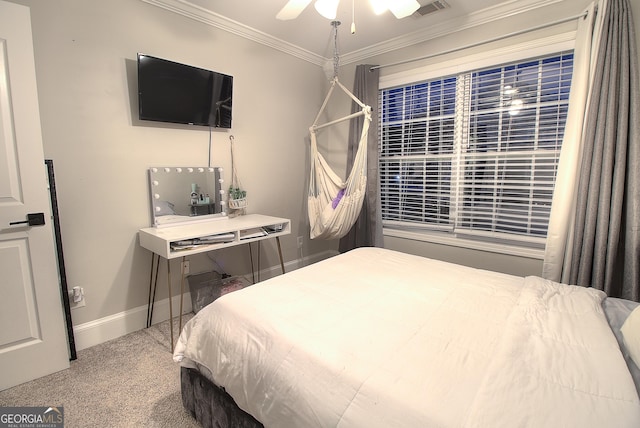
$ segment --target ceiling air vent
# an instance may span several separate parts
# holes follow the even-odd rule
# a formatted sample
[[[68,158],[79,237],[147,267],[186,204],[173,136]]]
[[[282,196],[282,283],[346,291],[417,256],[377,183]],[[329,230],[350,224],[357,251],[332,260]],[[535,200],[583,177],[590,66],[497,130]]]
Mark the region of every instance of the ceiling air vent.
[[[422,6],[415,12],[414,12],[413,16],[418,18],[441,10],[450,8],[449,4],[448,4],[443,0],[438,0],[431,2]]]

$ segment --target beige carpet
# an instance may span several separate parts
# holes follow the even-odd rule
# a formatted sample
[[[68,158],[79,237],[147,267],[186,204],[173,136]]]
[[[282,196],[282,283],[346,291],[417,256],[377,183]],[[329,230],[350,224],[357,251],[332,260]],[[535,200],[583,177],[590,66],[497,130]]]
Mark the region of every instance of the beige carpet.
[[[78,352],[78,360],[72,361],[69,369],[0,392],[0,406],[64,406],[65,428],[104,427],[200,427],[182,406],[180,391],[179,365],[173,362],[169,347],[169,321],[141,330],[120,338]],[[174,322],[174,334],[177,334],[177,318]]]

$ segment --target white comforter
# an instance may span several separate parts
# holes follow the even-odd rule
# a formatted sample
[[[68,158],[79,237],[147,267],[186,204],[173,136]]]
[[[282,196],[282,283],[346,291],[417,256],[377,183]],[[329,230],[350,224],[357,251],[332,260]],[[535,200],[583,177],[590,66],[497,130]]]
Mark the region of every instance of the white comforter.
[[[267,427],[604,427],[640,427],[640,403],[631,377],[601,307],[602,293],[596,290],[557,284],[534,277],[523,278],[473,269],[382,249],[361,248],[227,295],[200,311],[183,329],[173,357],[184,366],[199,368],[233,397],[239,407],[252,414]]]

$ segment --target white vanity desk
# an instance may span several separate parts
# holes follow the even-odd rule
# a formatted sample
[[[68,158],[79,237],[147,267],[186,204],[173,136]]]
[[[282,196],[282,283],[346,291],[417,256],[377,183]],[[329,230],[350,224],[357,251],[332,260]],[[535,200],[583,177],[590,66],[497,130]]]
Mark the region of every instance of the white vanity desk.
[[[151,227],[138,230],[140,245],[153,253],[149,290],[149,303],[147,321],[147,327],[150,327],[157,282],[157,274],[160,256],[167,261],[167,276],[169,296],[171,296],[171,280],[170,259],[180,258],[184,261],[187,256],[250,243],[267,239],[276,238],[281,268],[284,274],[284,266],[279,237],[291,233],[291,225],[289,219],[253,214],[230,218],[226,217],[200,221],[192,223],[162,227]],[[184,289],[185,274],[181,267],[180,320],[178,329],[182,329],[182,305]],[[171,339],[171,351],[174,347],[173,334],[173,325],[170,321]],[[172,302],[169,298],[170,319],[173,320]],[[190,245],[190,241],[194,242],[198,245]],[[154,263],[155,265],[155,280],[154,277]]]

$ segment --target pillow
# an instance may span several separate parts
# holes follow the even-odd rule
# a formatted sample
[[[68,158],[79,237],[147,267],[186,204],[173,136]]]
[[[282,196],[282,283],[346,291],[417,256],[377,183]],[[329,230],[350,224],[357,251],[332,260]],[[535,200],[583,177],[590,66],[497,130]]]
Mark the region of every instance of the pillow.
[[[624,343],[632,359],[639,368],[640,366],[640,306],[638,306],[631,313],[626,320],[621,328],[622,336],[623,334]]]

